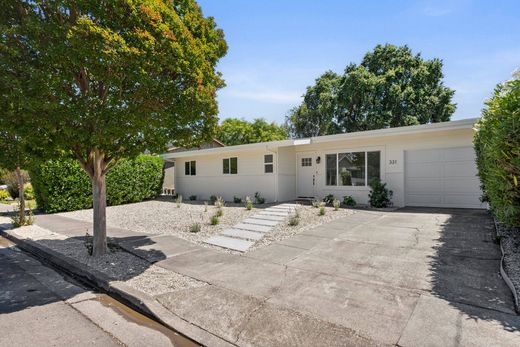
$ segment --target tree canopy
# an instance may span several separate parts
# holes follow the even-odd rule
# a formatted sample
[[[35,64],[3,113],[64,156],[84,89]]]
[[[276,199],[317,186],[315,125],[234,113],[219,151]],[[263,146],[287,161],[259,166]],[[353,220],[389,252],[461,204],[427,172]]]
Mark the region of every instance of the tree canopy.
[[[264,119],[260,118],[254,119],[251,123],[243,119],[233,118],[227,118],[217,128],[216,133],[216,137],[226,145],[236,145],[262,142],[280,140],[286,139],[288,135],[286,129],[273,122],[269,123]]]
[[[107,171],[121,158],[134,156],[146,150],[161,151],[170,143],[185,145],[207,140],[217,122],[216,90],[225,84],[216,68],[217,61],[228,51],[223,33],[211,17],[204,17],[200,8],[194,0],[169,1],[165,0],[122,0],[106,1],[82,0],[70,1],[14,0],[3,4],[0,16],[0,78],[5,90],[21,90],[25,100],[18,115],[23,121],[23,132],[42,147],[59,148],[75,157],[92,180],[94,197],[94,254],[102,254],[106,251],[104,178]],[[102,235],[104,242],[99,244],[97,235]],[[10,93],[1,96],[8,98]]]
[[[373,51],[367,53],[359,65],[352,63],[348,65],[341,77],[329,71],[317,79],[315,85],[308,87],[302,104],[292,110],[286,120],[292,136],[302,137],[340,133],[437,122],[448,121],[457,107],[452,101],[454,91],[443,84],[442,61],[438,59],[426,60],[419,54],[413,54],[408,46],[399,47],[387,44],[376,46]]]

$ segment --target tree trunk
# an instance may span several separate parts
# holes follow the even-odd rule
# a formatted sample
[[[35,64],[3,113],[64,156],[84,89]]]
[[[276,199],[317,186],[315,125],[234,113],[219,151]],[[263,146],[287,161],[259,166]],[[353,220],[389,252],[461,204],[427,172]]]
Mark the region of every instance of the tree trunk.
[[[25,224],[25,206],[24,187],[24,183],[25,183],[22,175],[20,166],[16,166],[16,174],[18,182],[19,202],[20,202],[19,215],[20,224],[23,225]]]
[[[101,169],[101,165],[95,165],[94,174],[91,179],[93,192],[93,256],[100,256],[106,254],[107,250],[106,231],[106,190],[105,173]],[[96,161],[101,159],[96,158]]]

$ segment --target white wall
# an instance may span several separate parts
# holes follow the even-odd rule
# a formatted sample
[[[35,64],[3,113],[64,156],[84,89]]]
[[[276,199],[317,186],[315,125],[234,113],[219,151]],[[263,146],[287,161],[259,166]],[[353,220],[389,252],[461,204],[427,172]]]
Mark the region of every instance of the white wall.
[[[275,173],[267,174],[264,173],[264,154],[273,154],[275,162],[275,171],[276,173],[276,157],[275,153],[265,150],[255,150],[253,151],[229,152],[222,154],[216,154],[209,156],[198,156],[191,158],[179,158],[175,159],[176,164],[175,177],[176,192],[182,195],[186,198],[192,195],[196,195],[199,200],[207,200],[212,195],[221,196],[227,201],[232,201],[234,196],[241,197],[243,200],[247,195],[254,199],[254,195],[257,191],[269,202],[274,201],[276,197],[275,188],[276,180]],[[222,159],[232,157],[238,157],[238,174],[223,174],[223,168]],[[196,160],[196,176],[185,176],[185,161]]]
[[[278,176],[277,174],[278,182],[277,181],[278,188],[278,201],[286,201],[293,200],[296,196],[296,182],[295,147],[282,147],[278,149],[277,163],[278,161]]]
[[[395,137],[386,137],[366,139],[355,139],[296,146],[296,152],[315,151],[317,156],[321,156],[321,163],[316,166],[316,197],[322,198],[330,193],[341,200],[344,195],[351,195],[358,203],[367,204],[370,187],[325,186],[325,157],[326,153],[381,150],[381,178],[394,193],[393,202],[395,206],[404,206],[404,151],[408,150],[432,148],[446,148],[472,146],[473,133],[470,129],[431,133],[425,133],[417,135],[403,135]]]

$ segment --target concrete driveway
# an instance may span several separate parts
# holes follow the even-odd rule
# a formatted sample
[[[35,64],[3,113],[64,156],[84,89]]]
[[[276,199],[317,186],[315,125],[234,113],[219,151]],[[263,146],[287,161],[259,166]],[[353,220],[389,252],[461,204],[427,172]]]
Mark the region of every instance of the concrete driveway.
[[[190,292],[181,298],[168,296],[159,299],[167,307],[186,319],[226,337],[240,344],[273,344],[304,345],[306,340],[298,337],[309,328],[301,324],[297,326],[279,311],[288,310],[314,319],[313,328],[319,330],[322,324],[333,324],[335,328],[329,331],[346,330],[349,334],[340,334],[336,345],[384,344],[406,346],[520,346],[520,320],[513,310],[512,296],[499,274],[500,251],[494,240],[493,222],[484,210],[418,209],[408,208],[389,213],[362,211],[241,256],[225,254],[209,249],[197,249],[175,254],[156,264],[213,284],[200,289],[201,293]],[[216,301],[220,322],[209,322],[207,317]],[[239,294],[261,300],[257,307],[235,296]],[[270,340],[265,335],[266,328],[279,333]],[[204,307],[205,311],[198,315],[193,312],[193,307]],[[222,320],[233,324],[219,325]],[[232,294],[221,294],[224,288]],[[246,319],[247,328],[239,322]]]

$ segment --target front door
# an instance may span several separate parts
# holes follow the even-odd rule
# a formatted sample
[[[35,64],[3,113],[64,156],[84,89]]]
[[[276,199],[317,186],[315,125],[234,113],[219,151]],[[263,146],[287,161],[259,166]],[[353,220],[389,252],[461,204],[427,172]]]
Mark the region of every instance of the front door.
[[[316,182],[315,171],[315,154],[311,152],[312,153],[300,153],[297,155],[298,177],[298,197],[314,197],[315,193],[315,186]]]

